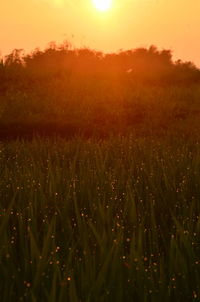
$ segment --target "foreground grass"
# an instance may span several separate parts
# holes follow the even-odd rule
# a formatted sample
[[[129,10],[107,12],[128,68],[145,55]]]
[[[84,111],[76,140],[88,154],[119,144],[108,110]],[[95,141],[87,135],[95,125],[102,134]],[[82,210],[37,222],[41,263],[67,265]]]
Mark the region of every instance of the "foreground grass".
[[[131,136],[127,138],[111,138],[105,142],[85,141],[77,138],[67,142],[61,139],[45,140],[36,139],[31,142],[14,142],[0,143],[0,281],[1,301],[68,301],[72,302],[107,301],[139,301],[198,301],[200,297],[200,175],[200,146],[197,139],[187,140],[183,138],[159,139],[145,138],[135,139]]]

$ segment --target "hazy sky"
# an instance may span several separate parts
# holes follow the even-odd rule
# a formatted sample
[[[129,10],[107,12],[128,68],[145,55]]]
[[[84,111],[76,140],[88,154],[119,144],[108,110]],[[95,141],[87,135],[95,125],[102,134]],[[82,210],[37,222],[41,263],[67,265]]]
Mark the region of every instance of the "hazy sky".
[[[116,51],[120,49],[127,49],[141,47],[146,47],[153,44],[161,48],[173,49],[174,59],[180,58],[184,60],[191,60],[200,66],[200,0],[113,0],[113,5],[111,10],[103,13],[96,10],[93,5],[91,0],[0,0],[0,50],[2,54],[8,54],[13,48],[22,48],[29,51],[37,47],[43,48],[51,41],[59,41],[68,40],[75,46],[87,46],[94,49],[106,51]]]

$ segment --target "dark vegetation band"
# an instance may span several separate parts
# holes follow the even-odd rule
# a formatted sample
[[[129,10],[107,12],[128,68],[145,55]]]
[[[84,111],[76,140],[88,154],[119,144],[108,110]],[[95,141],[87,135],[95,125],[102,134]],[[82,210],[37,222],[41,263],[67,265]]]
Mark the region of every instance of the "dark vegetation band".
[[[180,60],[172,61],[172,50],[159,50],[153,45],[148,48],[140,48],[128,50],[122,50],[117,53],[113,53],[105,54],[99,51],[86,48],[73,49],[68,42],[57,46],[53,41],[46,50],[35,49],[32,53],[25,55],[23,49],[15,49],[0,62],[0,70],[1,90],[5,89],[5,82],[19,79],[24,81],[28,81],[55,76],[69,76],[73,74],[80,75],[82,74],[87,75],[118,77],[127,77],[132,79],[136,82],[154,83],[167,83],[167,84],[200,82],[200,70],[191,62],[184,62]]]
[[[173,61],[171,50],[158,50],[154,45],[147,49],[143,48],[107,54],[84,48],[80,49],[72,49],[68,43],[58,46],[52,42],[44,51],[38,49],[27,55],[23,54],[23,50],[15,50],[9,55],[2,59],[0,65],[0,139],[21,137],[31,138],[36,134],[47,136],[57,135],[67,138],[78,136],[103,138],[114,134],[121,134],[125,135],[133,131],[143,135],[155,134],[180,129],[181,133],[185,132],[190,133],[198,130],[200,112],[199,108],[200,82],[200,71],[192,62]]]

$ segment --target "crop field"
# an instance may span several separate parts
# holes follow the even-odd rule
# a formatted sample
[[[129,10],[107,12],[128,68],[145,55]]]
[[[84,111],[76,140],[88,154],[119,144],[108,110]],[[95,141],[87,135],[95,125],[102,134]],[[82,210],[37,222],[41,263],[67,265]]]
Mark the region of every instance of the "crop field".
[[[111,54],[105,54],[85,49],[70,49],[68,45],[52,46],[44,51],[37,49],[29,55],[23,56],[20,50],[15,50],[0,62],[0,302],[7,302],[187,302],[200,300],[200,71],[192,62],[173,61],[170,50],[159,50],[154,46]]]
[[[153,137],[115,136],[104,140],[86,139],[75,137],[69,141],[59,138],[44,139],[36,138],[30,141],[18,140],[0,143],[0,289],[2,302],[15,301],[90,302],[124,302],[135,301],[140,302],[199,301],[200,297],[200,175],[200,142],[197,137],[182,137],[173,133],[167,137]]]

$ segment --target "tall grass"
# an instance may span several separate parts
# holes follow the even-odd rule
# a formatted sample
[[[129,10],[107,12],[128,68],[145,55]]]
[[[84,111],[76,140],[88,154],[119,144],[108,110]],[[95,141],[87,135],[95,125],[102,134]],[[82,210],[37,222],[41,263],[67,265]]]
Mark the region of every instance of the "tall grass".
[[[2,302],[17,301],[79,302],[142,301],[162,302],[175,301],[198,301],[200,297],[200,201],[200,149],[198,141],[176,137],[155,139],[151,138],[137,139],[131,136],[114,138],[105,141],[83,140],[76,138],[67,142],[61,139],[47,140],[36,139],[31,142],[18,141],[0,144],[0,289]]]

